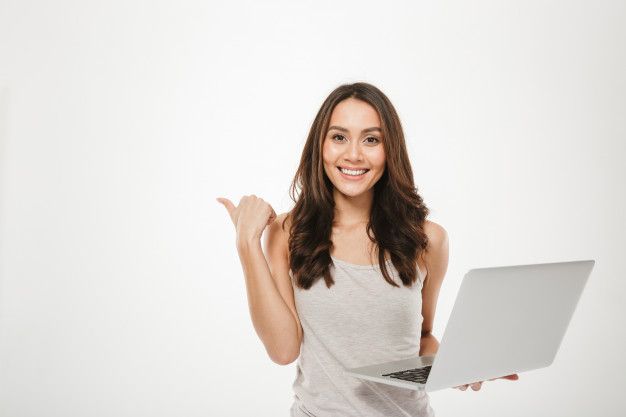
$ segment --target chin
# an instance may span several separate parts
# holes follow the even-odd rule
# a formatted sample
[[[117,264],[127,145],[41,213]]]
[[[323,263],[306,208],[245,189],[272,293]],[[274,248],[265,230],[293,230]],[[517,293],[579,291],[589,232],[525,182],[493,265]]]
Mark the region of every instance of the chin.
[[[368,193],[372,188],[360,188],[356,189],[342,186],[336,186],[335,184],[335,189],[343,194],[347,196],[354,197],[356,197],[360,195]]]

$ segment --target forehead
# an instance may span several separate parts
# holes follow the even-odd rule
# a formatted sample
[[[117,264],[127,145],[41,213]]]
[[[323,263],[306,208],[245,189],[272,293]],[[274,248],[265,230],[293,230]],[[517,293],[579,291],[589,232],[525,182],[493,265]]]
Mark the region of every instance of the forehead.
[[[375,108],[368,103],[354,98],[348,98],[337,104],[333,110],[330,120],[330,125],[339,125],[346,128],[357,127],[380,127],[380,119],[378,113]]]

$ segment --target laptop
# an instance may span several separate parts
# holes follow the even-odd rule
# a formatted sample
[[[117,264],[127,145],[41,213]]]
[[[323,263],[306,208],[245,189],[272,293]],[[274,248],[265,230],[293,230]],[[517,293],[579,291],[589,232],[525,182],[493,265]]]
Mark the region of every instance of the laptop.
[[[362,379],[415,390],[433,391],[550,366],[554,360],[588,278],[595,264],[594,260],[576,261],[470,269],[464,277],[438,350],[435,356],[417,356],[401,360],[347,369],[346,374]]]

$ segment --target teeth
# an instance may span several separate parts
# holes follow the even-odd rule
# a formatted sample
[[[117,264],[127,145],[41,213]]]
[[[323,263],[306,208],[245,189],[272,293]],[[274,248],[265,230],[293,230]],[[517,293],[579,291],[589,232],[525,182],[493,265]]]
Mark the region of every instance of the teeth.
[[[344,174],[356,176],[360,175],[366,172],[368,170],[360,170],[356,171],[340,168],[341,172],[345,173]]]

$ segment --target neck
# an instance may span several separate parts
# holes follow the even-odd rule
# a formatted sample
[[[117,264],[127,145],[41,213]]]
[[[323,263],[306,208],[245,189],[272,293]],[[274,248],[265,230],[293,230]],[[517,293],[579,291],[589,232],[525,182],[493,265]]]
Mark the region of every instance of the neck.
[[[373,190],[369,190],[363,194],[353,197],[345,195],[335,189],[334,194],[335,204],[333,225],[341,227],[343,226],[348,227],[366,223],[370,221],[371,208],[373,200]]]

